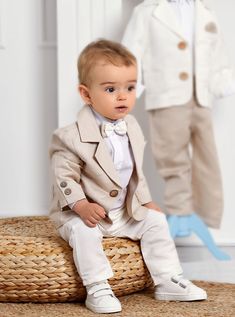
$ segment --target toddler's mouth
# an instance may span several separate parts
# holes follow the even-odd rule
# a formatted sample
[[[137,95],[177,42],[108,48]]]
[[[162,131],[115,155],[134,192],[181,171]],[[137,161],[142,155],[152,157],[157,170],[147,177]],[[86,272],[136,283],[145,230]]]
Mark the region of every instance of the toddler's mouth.
[[[124,106],[119,106],[114,108],[118,111],[118,112],[123,113],[127,111],[128,109],[128,107],[123,105]]]
[[[116,109],[127,109],[127,106],[123,105],[121,106],[117,106]]]

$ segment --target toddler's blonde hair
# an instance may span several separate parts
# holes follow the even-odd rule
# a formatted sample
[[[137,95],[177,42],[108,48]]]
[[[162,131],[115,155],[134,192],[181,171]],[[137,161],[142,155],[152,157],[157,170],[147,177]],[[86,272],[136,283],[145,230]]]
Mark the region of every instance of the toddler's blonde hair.
[[[78,74],[79,83],[84,85],[89,86],[92,80],[91,75],[91,71],[95,64],[101,60],[116,66],[131,66],[137,64],[135,56],[126,48],[122,44],[113,41],[102,39],[89,43],[85,48],[84,48],[79,57],[77,62]]]

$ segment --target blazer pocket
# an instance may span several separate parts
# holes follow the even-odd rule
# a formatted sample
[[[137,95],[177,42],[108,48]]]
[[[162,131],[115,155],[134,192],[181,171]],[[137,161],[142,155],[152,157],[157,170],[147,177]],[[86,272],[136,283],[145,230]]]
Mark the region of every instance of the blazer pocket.
[[[206,24],[204,30],[205,28],[205,31],[212,34],[216,34],[218,33],[218,29],[216,24],[214,22],[210,22]]]
[[[205,31],[204,34],[205,39],[210,42],[215,42],[218,38],[218,28],[216,24],[212,22],[208,23],[207,23],[204,28]]]

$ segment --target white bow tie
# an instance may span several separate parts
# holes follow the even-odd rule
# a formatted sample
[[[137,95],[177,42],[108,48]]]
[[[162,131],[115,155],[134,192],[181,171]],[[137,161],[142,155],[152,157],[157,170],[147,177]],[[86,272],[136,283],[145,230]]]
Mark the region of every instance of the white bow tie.
[[[103,122],[101,126],[101,133],[102,137],[109,137],[114,131],[117,134],[122,136],[126,134],[127,132],[127,126],[125,121],[123,120],[115,124],[107,122]]]

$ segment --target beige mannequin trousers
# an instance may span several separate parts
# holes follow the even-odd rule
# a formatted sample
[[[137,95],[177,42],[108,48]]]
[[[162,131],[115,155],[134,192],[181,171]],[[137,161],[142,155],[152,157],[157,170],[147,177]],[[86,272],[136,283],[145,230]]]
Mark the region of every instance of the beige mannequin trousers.
[[[215,228],[219,228],[223,210],[223,203],[222,184],[220,171],[214,137],[211,109],[199,106],[194,98],[185,105],[158,109],[149,111],[151,143],[152,150],[159,173],[165,179],[165,205],[167,214],[176,215],[187,215],[195,212],[201,217],[208,226]]]

